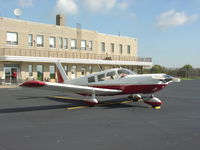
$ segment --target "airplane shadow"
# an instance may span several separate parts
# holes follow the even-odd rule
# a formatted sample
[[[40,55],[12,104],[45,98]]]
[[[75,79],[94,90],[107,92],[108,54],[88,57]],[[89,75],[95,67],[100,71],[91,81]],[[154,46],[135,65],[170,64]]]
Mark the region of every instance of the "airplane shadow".
[[[45,106],[40,106],[24,107],[20,107],[10,108],[6,108],[0,109],[0,114],[6,113],[10,113],[25,112],[33,111],[46,110],[59,109],[63,109],[67,107],[67,105],[47,105]]]
[[[87,108],[88,107],[87,103],[86,105],[82,99],[77,99],[66,97],[68,98],[62,97],[49,97],[51,96],[41,97],[33,96],[31,97],[25,97],[17,98],[17,100],[36,99],[45,98],[45,99],[58,102],[63,104],[55,105],[36,106],[24,107],[5,108],[0,109],[0,114],[10,113],[25,112],[38,111],[43,110],[62,109],[67,109],[73,107],[82,107],[82,106]],[[149,108],[145,106],[136,105],[131,102],[130,103],[128,101],[131,101],[127,98],[116,98],[118,99],[113,99],[101,101],[94,107],[101,107],[105,109],[124,108]],[[128,102],[128,103],[122,103],[124,102]]]
[[[118,98],[116,99],[112,99],[101,101],[96,105],[93,107],[102,107],[106,109],[119,108],[128,108],[132,107],[143,108],[148,108],[148,106],[144,106],[133,104],[135,102],[131,102],[131,100],[127,98]],[[70,107],[89,106],[81,99],[79,100],[76,99],[76,100],[68,98],[66,99],[63,97],[47,97],[48,99],[58,102],[71,104]],[[123,103],[123,102],[127,102],[128,103]]]

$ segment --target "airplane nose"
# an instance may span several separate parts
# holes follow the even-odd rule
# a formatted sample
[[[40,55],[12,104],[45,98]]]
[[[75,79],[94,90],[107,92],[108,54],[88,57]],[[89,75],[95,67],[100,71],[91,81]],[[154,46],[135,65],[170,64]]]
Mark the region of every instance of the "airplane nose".
[[[180,82],[182,80],[180,78],[176,78],[174,77],[172,81],[175,82]]]

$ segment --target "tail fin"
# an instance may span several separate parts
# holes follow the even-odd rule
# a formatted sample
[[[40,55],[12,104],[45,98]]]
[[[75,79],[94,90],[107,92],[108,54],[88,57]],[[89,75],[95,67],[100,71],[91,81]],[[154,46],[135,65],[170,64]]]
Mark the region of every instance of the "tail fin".
[[[68,76],[67,76],[65,71],[60,62],[55,62],[57,70],[58,83],[67,83],[68,79],[69,80]]]

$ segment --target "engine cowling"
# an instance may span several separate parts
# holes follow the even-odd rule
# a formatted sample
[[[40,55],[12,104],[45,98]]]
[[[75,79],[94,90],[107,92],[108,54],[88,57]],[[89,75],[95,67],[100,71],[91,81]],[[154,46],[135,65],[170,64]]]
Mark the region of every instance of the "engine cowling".
[[[162,105],[162,101],[155,97],[151,97],[153,98],[147,98],[143,100],[144,102],[145,103],[151,105],[153,108],[158,107]]]

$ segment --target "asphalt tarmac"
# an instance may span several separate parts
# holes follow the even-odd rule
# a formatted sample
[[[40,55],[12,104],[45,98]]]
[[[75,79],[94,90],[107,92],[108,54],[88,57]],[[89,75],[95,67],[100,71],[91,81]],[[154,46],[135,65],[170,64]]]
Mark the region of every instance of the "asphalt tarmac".
[[[23,89],[19,88],[7,89],[0,89],[0,150],[61,150],[65,149],[76,150],[160,150],[200,150],[200,80],[191,80],[171,84],[163,90],[154,95],[164,102],[160,110],[150,108],[142,102],[131,102],[124,96],[99,97],[99,100],[106,101],[95,107],[88,107],[80,100],[82,97],[74,94],[51,91],[47,91],[36,89]]]

